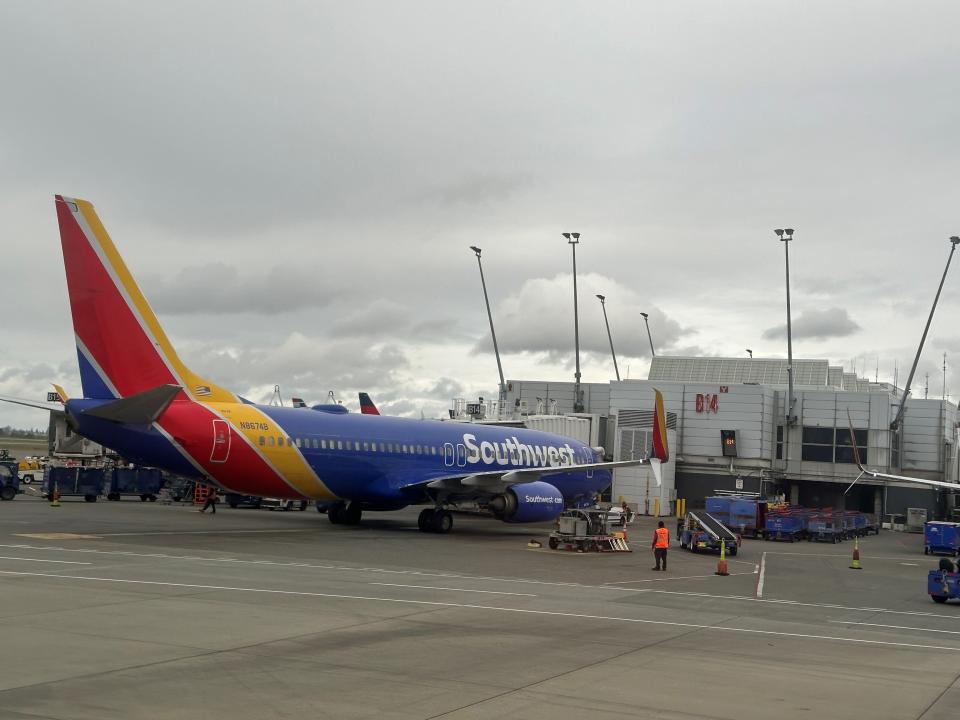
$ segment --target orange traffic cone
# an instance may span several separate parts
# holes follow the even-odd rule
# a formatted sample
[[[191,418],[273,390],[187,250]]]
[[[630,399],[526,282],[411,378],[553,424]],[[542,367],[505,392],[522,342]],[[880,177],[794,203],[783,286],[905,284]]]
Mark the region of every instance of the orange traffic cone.
[[[58,483],[55,483],[52,491],[50,495],[51,502],[50,505],[52,507],[60,507],[60,493]]]
[[[852,562],[849,568],[854,569],[861,570],[862,568],[860,561],[860,558],[858,544],[858,538],[855,538],[855,544],[853,552]]]
[[[716,575],[725,576],[729,575],[727,563],[725,557],[725,541],[721,538],[720,555],[720,560],[719,558],[717,569],[715,573]]]

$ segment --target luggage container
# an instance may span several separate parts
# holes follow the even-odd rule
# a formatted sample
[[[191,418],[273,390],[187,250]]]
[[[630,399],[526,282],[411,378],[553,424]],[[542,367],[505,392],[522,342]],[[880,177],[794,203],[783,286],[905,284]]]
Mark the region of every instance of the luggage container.
[[[782,540],[793,542],[803,537],[806,530],[807,516],[802,507],[768,514],[765,520],[763,535],[764,540]]]
[[[136,467],[134,468],[113,468],[107,475],[107,499],[113,501],[119,501],[123,495],[131,495],[138,496],[142,502],[149,501],[156,501],[158,495],[163,484],[163,478],[160,470],[156,468]]]
[[[960,556],[960,524],[954,522],[934,521],[928,521],[924,527],[924,554]]]
[[[838,543],[842,539],[842,522],[838,522],[838,518],[832,514],[821,514],[811,516],[807,524],[807,541]]]
[[[737,532],[742,536],[756,538],[763,529],[767,510],[767,502],[751,498],[733,498],[730,507],[728,527]]]
[[[78,467],[48,467],[44,472],[42,491],[45,497],[49,498],[55,484],[58,489],[61,497],[76,496],[82,496],[86,502],[95,502],[103,490],[105,479],[104,470],[100,468]]]
[[[734,498],[727,496],[715,496],[705,498],[705,512],[713,517],[725,525],[729,523],[731,506]]]

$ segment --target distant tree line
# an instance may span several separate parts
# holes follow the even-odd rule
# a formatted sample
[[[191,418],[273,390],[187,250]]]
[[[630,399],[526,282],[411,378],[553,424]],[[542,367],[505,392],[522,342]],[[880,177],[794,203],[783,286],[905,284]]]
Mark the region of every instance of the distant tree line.
[[[47,432],[42,430],[34,429],[24,429],[14,428],[10,426],[2,426],[0,429],[0,437],[13,438],[37,439],[47,438]]]

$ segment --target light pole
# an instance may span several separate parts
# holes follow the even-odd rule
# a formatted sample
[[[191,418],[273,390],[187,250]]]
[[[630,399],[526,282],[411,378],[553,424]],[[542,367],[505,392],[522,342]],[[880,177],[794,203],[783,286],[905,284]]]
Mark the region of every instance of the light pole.
[[[753,357],[753,353],[752,349],[747,348],[746,351],[749,355],[750,359],[754,358]]]
[[[576,246],[579,244],[580,232],[566,233],[561,233],[568,241],[572,248],[573,268],[574,308],[575,332],[575,382],[574,405],[574,412],[579,413],[585,412],[582,400],[579,346],[578,301],[576,266]]]
[[[481,260],[481,248],[474,246],[469,247],[475,254],[478,262],[478,266],[480,273],[486,308],[488,316],[500,381],[498,401],[498,415],[502,412],[503,406],[506,400],[506,387],[492,317]]]
[[[644,319],[646,327],[647,334],[651,352],[651,358],[655,357],[655,352],[648,320],[648,313],[642,311],[641,314]]]
[[[792,350],[791,307],[790,300],[789,243],[792,239],[794,228],[776,229],[775,233],[784,244],[786,265],[786,300],[787,322],[788,362],[787,368],[788,378],[788,396],[786,412],[786,426],[791,426],[794,420],[792,412],[794,400],[793,381]]]
[[[614,364],[616,377],[617,381],[620,381],[620,377],[614,348],[609,324],[605,307],[605,296],[597,293],[596,297],[600,300],[602,307],[609,341]]]

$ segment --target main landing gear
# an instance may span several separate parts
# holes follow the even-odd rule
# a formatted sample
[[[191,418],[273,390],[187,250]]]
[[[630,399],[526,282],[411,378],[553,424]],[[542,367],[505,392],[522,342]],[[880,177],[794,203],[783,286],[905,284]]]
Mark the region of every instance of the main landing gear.
[[[451,531],[453,524],[453,517],[450,511],[440,508],[435,509],[431,508],[422,510],[418,518],[418,527],[421,532],[432,532],[441,534],[445,534]]]
[[[329,507],[327,511],[328,517],[332,524],[359,525],[362,515],[362,508],[358,503],[353,502],[348,505],[342,503],[338,503]]]

